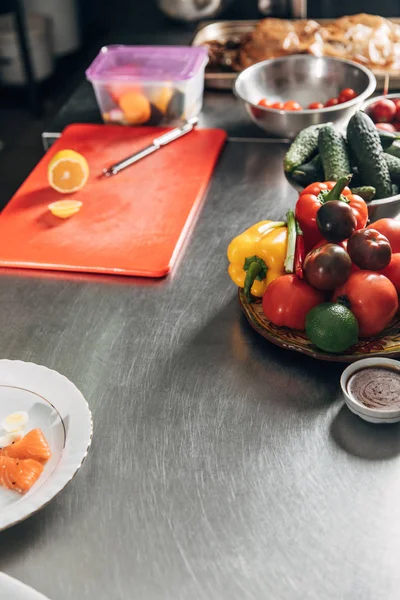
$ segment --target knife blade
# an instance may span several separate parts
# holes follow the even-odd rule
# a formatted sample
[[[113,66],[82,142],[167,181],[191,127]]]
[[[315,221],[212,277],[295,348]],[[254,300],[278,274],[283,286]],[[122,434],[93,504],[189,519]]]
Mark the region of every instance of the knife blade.
[[[166,145],[180,138],[193,130],[197,124],[199,118],[195,117],[190,119],[181,126],[174,129],[154,139],[151,145],[146,147],[132,155],[104,169],[100,177],[109,177],[117,174],[126,168],[136,163],[147,156],[152,154]]]

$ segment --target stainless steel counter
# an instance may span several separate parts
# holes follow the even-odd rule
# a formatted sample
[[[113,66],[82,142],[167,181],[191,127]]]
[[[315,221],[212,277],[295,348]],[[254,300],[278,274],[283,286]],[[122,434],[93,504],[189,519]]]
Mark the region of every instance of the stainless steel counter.
[[[398,561],[400,529],[398,494],[400,490],[400,427],[378,427],[364,423],[344,408],[339,386],[340,365],[324,364],[274,347],[257,336],[241,317],[235,290],[226,273],[225,251],[230,238],[258,219],[281,217],[295,196],[284,180],[280,166],[285,146],[229,142],[216,169],[203,211],[175,274],[161,281],[3,272],[0,281],[0,357],[34,361],[62,371],[76,383],[89,401],[94,417],[94,444],[79,475],[53,503],[29,520],[0,534],[0,569],[37,588],[53,600],[353,600],[398,600],[400,580]]]

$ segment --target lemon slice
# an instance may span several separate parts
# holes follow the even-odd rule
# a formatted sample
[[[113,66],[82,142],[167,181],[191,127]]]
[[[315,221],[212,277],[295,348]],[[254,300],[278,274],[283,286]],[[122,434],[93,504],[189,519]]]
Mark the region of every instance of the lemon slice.
[[[48,206],[49,211],[55,216],[59,218],[65,219],[69,218],[75,214],[80,210],[82,206],[82,202],[73,200],[60,200],[62,201],[57,201],[50,204]]]
[[[19,411],[21,412],[16,412],[9,415],[4,419],[2,423],[2,427],[7,433],[11,433],[19,431],[28,423],[29,419],[28,413],[24,411]]]
[[[89,167],[86,158],[74,150],[62,150],[55,155],[48,164],[48,180],[51,187],[61,193],[72,193],[81,190],[87,182],[89,175]]]

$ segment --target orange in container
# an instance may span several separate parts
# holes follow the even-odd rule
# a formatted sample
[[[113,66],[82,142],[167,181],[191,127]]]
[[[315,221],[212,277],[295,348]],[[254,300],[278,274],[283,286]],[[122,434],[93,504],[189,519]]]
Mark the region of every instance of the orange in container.
[[[141,93],[134,92],[130,92],[125,94],[120,98],[119,105],[124,114],[126,120],[129,124],[136,125],[140,125],[149,121],[151,116],[151,108],[149,100]]]

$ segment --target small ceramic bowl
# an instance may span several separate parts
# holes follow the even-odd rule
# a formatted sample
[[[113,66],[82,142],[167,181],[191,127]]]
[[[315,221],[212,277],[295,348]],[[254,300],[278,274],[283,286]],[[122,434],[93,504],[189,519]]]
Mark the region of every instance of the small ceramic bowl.
[[[370,408],[356,400],[354,396],[349,393],[348,388],[349,380],[353,374],[362,369],[377,367],[386,367],[400,371],[400,361],[387,358],[370,358],[357,361],[351,364],[343,371],[340,382],[347,406],[352,412],[368,422],[380,424],[386,424],[395,423],[400,421],[400,409],[389,410],[385,410],[374,408]]]

